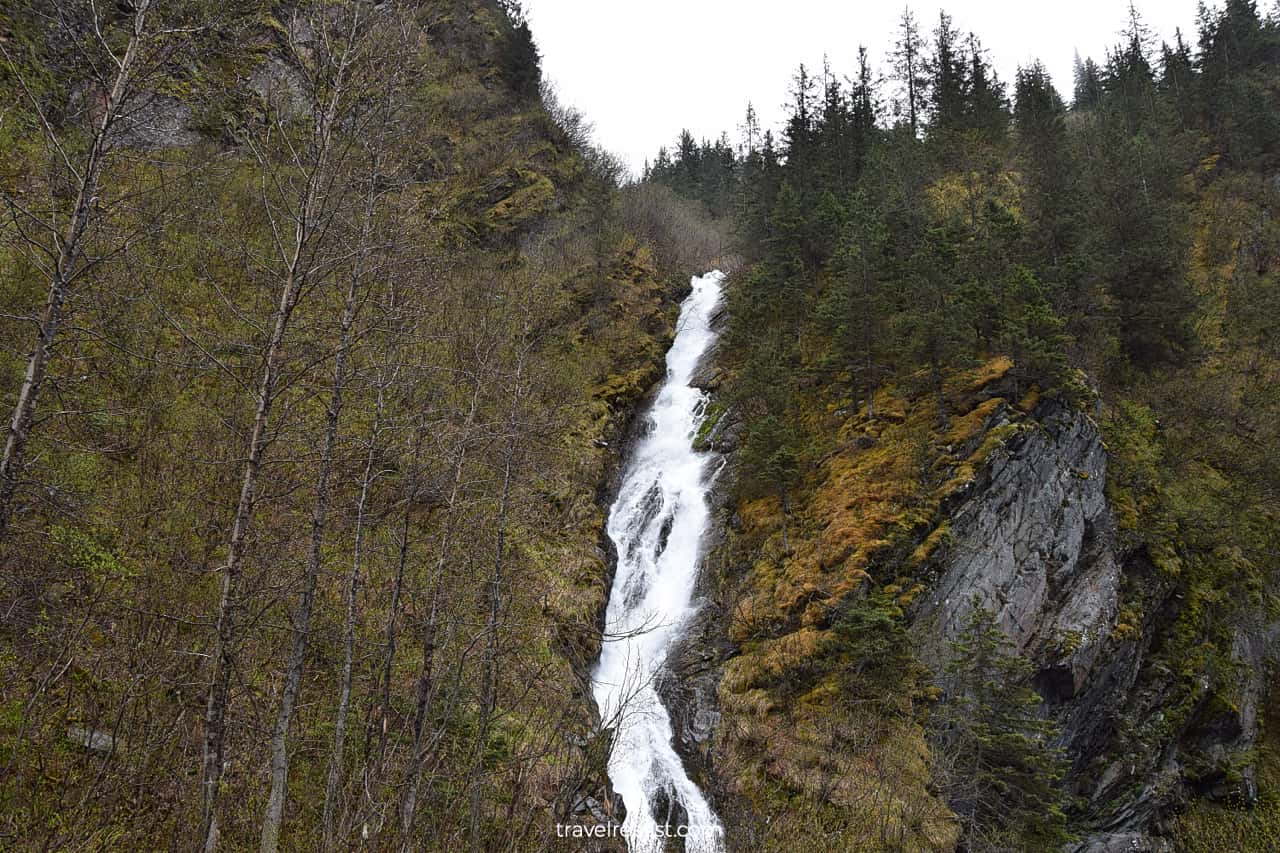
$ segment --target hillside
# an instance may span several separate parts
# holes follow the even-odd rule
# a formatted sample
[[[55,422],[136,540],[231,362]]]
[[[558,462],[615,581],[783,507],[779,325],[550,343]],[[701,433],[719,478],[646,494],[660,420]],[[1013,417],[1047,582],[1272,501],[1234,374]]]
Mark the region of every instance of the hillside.
[[[680,289],[718,242],[668,192],[616,190],[616,164],[584,141],[581,118],[541,92],[537,54],[518,8],[484,0],[413,3],[58,3],[30,0],[0,10],[0,187],[6,206],[0,233],[0,389],[18,416],[4,456],[0,586],[0,846],[11,849],[271,848],[535,849],[604,785],[604,756],[586,681],[607,589],[600,494],[633,407],[658,376]]]
[[[862,64],[850,80],[800,67],[782,133],[760,128],[749,109],[740,147],[683,136],[645,174],[733,222],[747,263],[731,277],[722,346],[702,382],[714,397],[700,441],[726,455],[733,475],[720,486],[718,533],[704,571],[705,612],[675,658],[670,696],[684,753],[714,793],[734,849],[949,850],[1273,850],[1278,835],[1274,669],[1280,627],[1274,554],[1280,535],[1275,458],[1280,352],[1276,348],[1280,142],[1280,23],[1241,1],[1203,13],[1197,44],[1153,45],[1138,13],[1106,62],[1081,61],[1069,104],[1035,64],[1000,82],[976,38],[959,33],[946,15],[926,26],[905,13],[887,70]]]

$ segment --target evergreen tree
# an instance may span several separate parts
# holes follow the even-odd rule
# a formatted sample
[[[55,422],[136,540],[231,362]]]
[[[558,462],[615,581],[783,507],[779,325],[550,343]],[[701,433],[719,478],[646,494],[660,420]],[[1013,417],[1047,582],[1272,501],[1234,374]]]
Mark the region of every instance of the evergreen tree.
[[[847,191],[856,175],[859,148],[853,137],[854,131],[848,96],[824,59],[822,86],[823,92],[822,108],[815,130],[817,153],[820,163],[820,181],[823,187],[843,195]]]
[[[781,166],[772,131],[767,129],[763,135],[759,149],[748,156],[743,165],[743,204],[744,214],[740,229],[743,241],[749,245],[762,246],[769,239],[773,209],[781,181]]]
[[[963,362],[966,355],[972,352],[968,330],[972,328],[971,303],[964,298],[957,276],[961,248],[968,238],[961,229],[951,226],[937,226],[928,229],[907,259],[903,269],[902,291],[903,301],[894,319],[905,358],[909,363],[925,368],[928,386],[935,398],[939,425],[946,425],[949,415],[943,391],[944,369]]]
[[[791,179],[787,177],[783,179],[774,203],[769,237],[766,242],[767,260],[788,273],[800,274],[804,268],[804,247],[807,223],[799,195]]]
[[[833,260],[833,285],[817,311],[830,341],[831,357],[837,369],[848,370],[850,378],[850,410],[855,413],[861,399],[866,401],[868,419],[875,417],[874,396],[880,385],[892,375],[891,367],[894,345],[890,324],[895,311],[892,293],[885,281],[882,268],[887,239],[887,229],[863,191],[852,198],[848,224]]]
[[[697,197],[700,189],[699,182],[700,151],[690,131],[682,129],[677,143],[672,180],[673,188],[682,194],[692,198]]]
[[[1073,98],[1073,107],[1077,109],[1088,109],[1097,106],[1102,96],[1102,75],[1097,63],[1090,57],[1082,61],[1077,53],[1074,60],[1073,75],[1074,79]]]
[[[1071,275],[1066,269],[1079,245],[1083,200],[1080,196],[1080,177],[1066,131],[1066,107],[1053,85],[1047,70],[1039,62],[1018,70],[1015,87],[1016,150],[1019,156],[1019,166],[1026,178],[1026,207],[1035,227],[1028,229],[1034,248],[1034,256],[1041,267],[1054,271],[1053,280],[1063,288],[1067,288]]]
[[[1199,36],[1200,105],[1209,130],[1220,141],[1227,155],[1243,162],[1268,152],[1275,163],[1275,150],[1280,140],[1280,117],[1274,107],[1274,69],[1280,60],[1280,29],[1276,21],[1264,22],[1258,13],[1255,0],[1227,0],[1221,10],[1200,9]]]
[[[1194,113],[1195,103],[1194,91],[1195,73],[1190,48],[1183,39],[1182,33],[1179,28],[1175,33],[1175,45],[1161,44],[1161,74],[1159,82],[1160,91],[1177,112],[1181,123],[1185,125]]]
[[[964,827],[964,848],[971,851],[1023,850],[1056,850],[1070,839],[1066,829],[1066,796],[1060,785],[1067,766],[1061,753],[1051,745],[1058,732],[1053,722],[1039,715],[1040,697],[1027,685],[1032,665],[1016,654],[992,615],[976,601],[965,631],[953,642],[943,681],[945,699],[931,718],[936,756],[946,765],[941,774],[945,795]]]
[[[1109,53],[1103,80],[1104,90],[1109,97],[1113,110],[1142,121],[1151,115],[1155,107],[1155,74],[1151,61],[1151,47],[1152,37],[1136,8],[1131,4],[1129,8],[1129,23],[1123,34],[1123,42]]]
[[[665,147],[660,148],[653,165],[645,164],[644,180],[667,185],[678,194],[701,202],[712,216],[722,216],[729,213],[734,204],[740,165],[726,133],[713,143],[706,140],[697,143],[689,130],[682,130],[677,142],[673,158]]]
[[[879,105],[875,82],[871,70],[866,47],[860,46],[858,52],[858,69],[849,98],[850,104],[850,118],[854,143],[857,149],[859,164],[863,160],[872,141],[876,127]]]
[[[1009,355],[1014,363],[1012,374],[1022,387],[1015,389],[1015,395],[1034,383],[1050,394],[1061,394],[1071,381],[1065,350],[1069,340],[1062,320],[1051,305],[1046,289],[1030,269],[1016,264],[1002,280],[999,297],[1001,307],[997,341],[999,350]]]
[[[913,13],[909,7],[904,9],[900,19],[898,39],[891,55],[893,62],[893,75],[902,87],[903,99],[900,104],[899,114],[905,113],[908,127],[912,136],[917,136],[927,109],[928,79],[925,58],[925,46]]]
[[[968,41],[968,100],[965,113],[965,122],[967,126],[977,131],[980,137],[990,142],[1000,141],[1008,131],[1009,113],[1004,86],[987,60],[978,38],[970,33]]]
[[[757,114],[752,103],[748,101],[744,123],[740,126],[741,142],[739,148],[739,156],[744,160],[756,153],[761,140],[761,131]]]
[[[1089,252],[1098,259],[1101,278],[1115,304],[1120,342],[1130,361],[1141,366],[1174,359],[1184,353],[1192,338],[1190,321],[1196,302],[1185,274],[1188,214],[1181,200],[1180,178],[1191,161],[1175,131],[1176,118],[1158,92],[1149,54],[1150,35],[1134,8],[1121,46],[1110,54],[1104,79],[1104,97],[1097,110],[1097,119],[1087,130],[1088,155],[1085,160],[1093,201],[1094,225],[1089,232]]]
[[[813,157],[814,134],[817,108],[815,94],[816,82],[803,63],[798,66],[789,91],[791,98],[783,133],[784,152],[790,170],[804,177],[808,175]],[[802,181],[803,190],[808,190],[807,181]]]
[[[500,67],[513,91],[528,99],[538,96],[541,79],[541,58],[534,41],[525,11],[520,0],[498,0],[510,27],[501,45]]]
[[[939,23],[934,32],[932,54],[925,59],[924,67],[929,77],[929,102],[931,113],[931,131],[957,130],[963,126],[968,109],[969,87],[966,72],[966,61],[962,51],[960,34],[953,25],[951,17],[944,11],[939,13]]]

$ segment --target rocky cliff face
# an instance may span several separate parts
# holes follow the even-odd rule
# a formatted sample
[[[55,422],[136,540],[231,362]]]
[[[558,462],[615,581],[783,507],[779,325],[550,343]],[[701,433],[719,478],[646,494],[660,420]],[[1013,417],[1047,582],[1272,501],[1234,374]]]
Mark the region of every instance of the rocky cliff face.
[[[1239,662],[1239,693],[1228,701],[1209,692],[1188,702],[1184,682],[1155,654],[1180,602],[1144,553],[1123,548],[1107,497],[1107,453],[1097,425],[1087,413],[1046,401],[1025,414],[1005,404],[994,408],[973,444],[1000,439],[971,479],[944,500],[930,530],[918,536],[935,543],[915,572],[925,589],[907,610],[911,633],[922,662],[937,672],[974,607],[990,609],[1018,651],[1035,663],[1033,685],[1044,699],[1043,711],[1061,724],[1061,743],[1073,763],[1068,783],[1082,799],[1080,851],[1167,850],[1161,833],[1170,810],[1194,794],[1251,801],[1257,793],[1248,756],[1258,736],[1258,715],[1268,689],[1267,658],[1274,650],[1276,629],[1265,624],[1237,627],[1231,655]],[[703,607],[684,642],[671,653],[671,674],[663,687],[683,754],[724,808],[733,788],[717,767],[718,688],[725,663],[739,652],[726,629],[734,610],[729,577],[742,571],[726,558],[725,538],[738,519],[730,499],[737,428],[731,411],[714,429],[708,444],[728,453],[715,513],[719,528],[712,537],[702,579]],[[702,371],[707,388],[717,386],[715,369]]]
[[[1122,549],[1106,498],[1106,454],[1097,428],[1084,413],[1042,406],[1032,428],[1021,430],[989,460],[988,467],[949,514],[950,544],[935,557],[936,579],[914,615],[913,626],[925,662],[937,666],[939,645],[954,638],[975,603],[994,612],[1014,645],[1037,665],[1034,685],[1062,729],[1061,741],[1073,761],[1071,784],[1084,799],[1084,823],[1097,829],[1078,846],[1081,851],[1164,849],[1159,833],[1169,810],[1196,794],[1251,803],[1257,795],[1251,764],[1232,764],[1250,753],[1258,736],[1258,711],[1268,689],[1267,658],[1277,632],[1269,625],[1237,626],[1230,654],[1238,664],[1239,692],[1229,699],[1208,692],[1174,713],[1186,700],[1181,679],[1154,655],[1180,603],[1143,553]],[[1142,599],[1143,624],[1131,625],[1122,614],[1122,588],[1130,600]]]
[[[1096,426],[1082,413],[1052,407],[1034,421],[1020,423],[1017,432],[989,458],[986,469],[945,508],[946,543],[936,551],[927,577],[929,592],[920,598],[911,623],[922,658],[935,669],[942,663],[948,644],[958,638],[975,605],[990,610],[1017,649],[1043,662],[1042,679],[1054,698],[1065,699],[1076,694],[1086,682],[1116,621],[1121,571],[1113,550],[1114,527],[1105,499],[1106,458]],[[988,431],[1009,425],[1009,415],[1001,411],[990,423]]]

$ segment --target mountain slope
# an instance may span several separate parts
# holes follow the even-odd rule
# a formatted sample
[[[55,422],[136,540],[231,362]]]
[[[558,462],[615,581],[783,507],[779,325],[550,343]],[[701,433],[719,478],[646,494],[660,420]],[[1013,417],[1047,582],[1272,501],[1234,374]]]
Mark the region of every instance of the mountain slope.
[[[739,846],[783,850],[814,843],[847,850],[902,849],[1270,849],[1277,815],[1270,716],[1277,634],[1276,371],[1276,216],[1278,21],[1234,1],[1202,15],[1197,49],[1180,40],[1153,51],[1138,14],[1105,64],[1082,62],[1070,107],[1035,63],[1005,88],[975,39],[963,39],[944,13],[930,38],[905,14],[889,80],[882,84],[864,54],[851,80],[797,70],[787,122],[777,136],[748,120],[740,149],[683,138],[646,176],[733,219],[746,263],[731,278],[723,347],[705,377],[716,416],[700,440],[726,453],[730,472],[719,500],[720,538],[708,555],[704,618],[674,659],[671,695],[687,759],[697,764]]]
[[[607,587],[601,491],[632,409],[658,376],[688,267],[714,246],[673,197],[617,191],[613,164],[574,135],[574,115],[540,96],[537,54],[517,9],[484,0],[421,3],[69,4],[30,0],[0,12],[1,99],[0,185],[9,207],[0,232],[1,386],[7,406],[16,401],[50,284],[48,256],[78,209],[86,218],[81,250],[67,262],[65,295],[3,534],[0,835],[9,849],[147,849],[197,846],[376,847],[526,849],[540,845],[603,784],[604,754],[586,682]],[[76,199],[89,156],[100,157],[95,185]]]

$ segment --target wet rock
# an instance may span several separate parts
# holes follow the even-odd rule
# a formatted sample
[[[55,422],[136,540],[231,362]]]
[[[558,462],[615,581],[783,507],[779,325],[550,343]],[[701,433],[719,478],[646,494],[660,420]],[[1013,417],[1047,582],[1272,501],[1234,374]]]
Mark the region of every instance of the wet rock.
[[[660,696],[672,719],[673,730],[682,758],[706,765],[711,741],[720,720],[717,696],[722,655],[717,638],[723,615],[713,603],[704,602],[688,626],[685,634],[670,652],[665,669],[660,675],[656,685]]]
[[[577,818],[589,816],[599,823],[609,823],[610,817],[603,805],[594,797],[589,795],[581,798],[573,805],[572,815]]]
[[[663,788],[654,793],[652,807],[652,814],[659,827],[666,827],[667,837],[676,837],[679,828],[688,826],[688,815],[679,797],[670,788]]]
[[[717,353],[721,345],[717,343],[710,348],[706,357],[704,357],[692,374],[689,381],[689,386],[710,392],[715,392],[720,386],[724,377],[718,365]]]
[[[719,366],[721,361],[720,355],[723,346],[722,339],[717,339],[707,350],[690,377],[689,386],[710,392],[717,391],[723,380],[723,373]],[[727,309],[722,301],[709,317],[709,326],[719,333],[723,332],[728,319]]]

